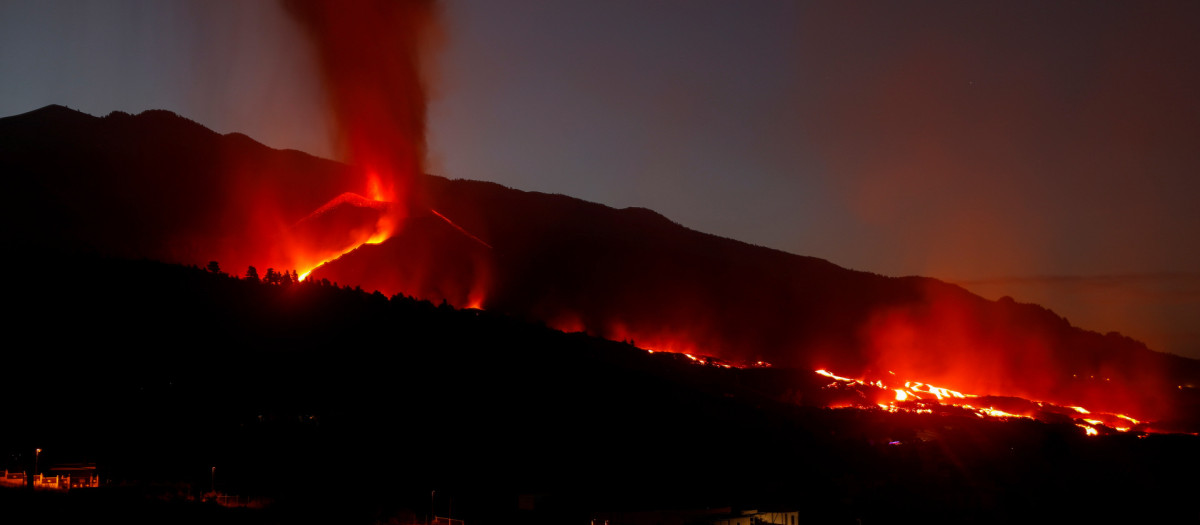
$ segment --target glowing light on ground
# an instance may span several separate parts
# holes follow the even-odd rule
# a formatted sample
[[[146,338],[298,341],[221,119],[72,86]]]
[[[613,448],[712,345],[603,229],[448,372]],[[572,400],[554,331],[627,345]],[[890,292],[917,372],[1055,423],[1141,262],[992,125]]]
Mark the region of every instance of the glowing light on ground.
[[[431,209],[429,211],[465,235],[490,249],[494,248],[490,244],[477,237],[455,223],[444,215],[435,210]]]
[[[857,380],[847,378],[835,375],[823,369],[815,370],[816,373],[842,382],[849,383],[857,383],[862,384],[862,382]]]
[[[640,349],[650,354],[668,354],[681,356],[685,358],[693,364],[701,366],[710,366],[728,369],[767,368],[772,367],[771,363],[759,360],[752,363],[744,363],[738,364],[727,362],[715,357],[704,355],[700,355],[687,351],[682,351],[660,348],[652,348],[643,346],[639,346]]]
[[[938,411],[943,412],[948,408],[964,410],[981,418],[1012,419],[1017,418],[1038,419],[1050,414],[1069,417],[1089,436],[1098,436],[1103,428],[1107,432],[1130,432],[1135,430],[1135,426],[1142,426],[1139,431],[1146,432],[1152,431],[1144,427],[1143,422],[1122,414],[1112,414],[1096,413],[1083,407],[1075,406],[1064,407],[1041,401],[1020,401],[1027,404],[1033,409],[1028,413],[1019,413],[1003,410],[994,406],[984,406],[977,402],[988,398],[916,381],[905,381],[902,386],[888,383],[881,379],[871,381],[840,376],[822,368],[814,373],[835,380],[824,388],[834,388],[840,385],[878,390],[881,394],[874,405],[867,405],[837,401],[826,408],[867,408],[874,407],[892,413],[898,412],[928,414]],[[889,376],[894,377],[896,373],[889,371]]]
[[[1125,415],[1119,414],[1115,414],[1116,417],[1124,419],[1136,425],[1142,423],[1142,421],[1133,418]]]

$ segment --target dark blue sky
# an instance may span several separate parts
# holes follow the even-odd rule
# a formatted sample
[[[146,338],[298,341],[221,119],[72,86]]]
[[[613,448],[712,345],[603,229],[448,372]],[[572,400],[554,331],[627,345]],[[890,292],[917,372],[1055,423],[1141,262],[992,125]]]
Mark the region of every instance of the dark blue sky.
[[[444,1],[444,32],[430,68],[433,91],[429,121],[430,171],[451,177],[492,180],[515,188],[566,194],[615,206],[649,207],[688,227],[887,275],[923,274],[962,283],[980,294],[1045,304],[1083,328],[1127,333],[1160,349],[1200,357],[1200,104],[1200,2],[1030,2],[530,1]],[[0,115],[11,115],[56,102],[97,115],[167,108],[222,132],[241,131],[269,145],[333,156],[319,79],[306,43],[294,23],[273,2],[169,1],[0,2]]]

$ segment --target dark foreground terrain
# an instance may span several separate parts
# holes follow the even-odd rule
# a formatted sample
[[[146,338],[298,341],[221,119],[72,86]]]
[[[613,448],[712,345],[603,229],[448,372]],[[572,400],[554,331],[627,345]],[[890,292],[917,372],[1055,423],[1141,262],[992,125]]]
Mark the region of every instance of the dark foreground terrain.
[[[823,380],[806,370],[722,368],[695,364],[681,355],[645,352],[630,345],[559,331],[493,314],[313,283],[271,285],[194,268],[152,262],[51,256],[10,277],[8,298],[17,313],[5,320],[14,334],[4,355],[5,404],[0,423],[4,469],[30,472],[36,447],[41,472],[58,463],[94,462],[103,486],[60,494],[22,489],[0,489],[0,514],[53,523],[98,522],[120,515],[126,523],[352,523],[423,522],[431,511],[476,523],[587,523],[592,512],[722,507],[800,510],[801,522],[970,522],[1127,520],[1200,520],[1200,438],[1189,435],[1120,435],[1087,437],[1074,425],[816,407]],[[265,509],[226,508],[200,501],[212,490],[265,503]]]

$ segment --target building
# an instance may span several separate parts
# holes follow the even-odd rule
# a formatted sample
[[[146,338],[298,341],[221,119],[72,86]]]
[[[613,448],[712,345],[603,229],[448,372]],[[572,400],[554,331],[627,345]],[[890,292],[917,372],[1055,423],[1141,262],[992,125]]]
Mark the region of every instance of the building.
[[[26,477],[24,472],[11,472],[5,469],[3,478],[0,478],[0,486],[15,487],[23,487],[26,483]]]
[[[33,475],[33,485],[34,489],[57,490],[66,491],[81,488],[91,488],[99,486],[99,478],[97,474],[95,465],[90,463],[70,463],[54,465],[49,470],[50,475],[37,474]]]
[[[592,516],[591,525],[798,525],[799,519],[799,511],[762,511],[755,509],[735,510],[730,507],[698,510],[669,510],[597,513]]]

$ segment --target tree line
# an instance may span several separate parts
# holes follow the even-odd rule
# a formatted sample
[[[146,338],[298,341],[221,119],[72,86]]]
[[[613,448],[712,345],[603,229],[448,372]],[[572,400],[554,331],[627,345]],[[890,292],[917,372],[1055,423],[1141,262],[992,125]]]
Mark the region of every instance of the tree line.
[[[267,268],[265,274],[260,277],[258,270],[255,266],[250,265],[242,277],[247,280],[269,284],[280,285],[288,285],[301,282],[300,277],[295,269],[278,271],[273,268]],[[213,260],[208,263],[205,269],[211,273],[223,275],[231,275],[221,270],[221,269],[218,261]],[[333,284],[323,279],[321,284],[328,285]]]

